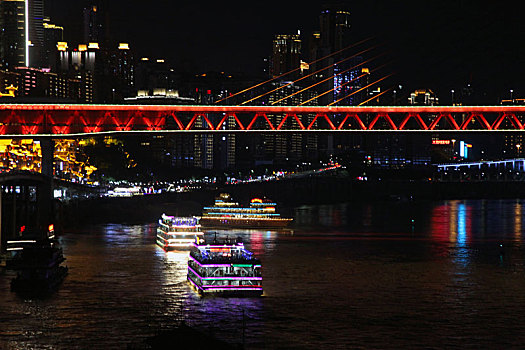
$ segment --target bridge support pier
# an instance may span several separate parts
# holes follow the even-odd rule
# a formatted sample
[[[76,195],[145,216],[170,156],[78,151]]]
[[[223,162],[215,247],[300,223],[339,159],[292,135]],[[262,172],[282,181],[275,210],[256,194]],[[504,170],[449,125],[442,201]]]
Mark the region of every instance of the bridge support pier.
[[[41,159],[41,170],[44,180],[37,192],[38,213],[38,217],[37,221],[40,229],[43,232],[47,232],[48,226],[53,222],[54,214],[53,178],[54,172],[54,141],[50,138],[44,138],[40,140],[42,156]]]
[[[54,152],[54,140],[47,138],[43,138],[39,140],[40,142],[41,150],[42,154],[41,161],[41,171],[43,175],[48,176],[52,178],[53,176]]]

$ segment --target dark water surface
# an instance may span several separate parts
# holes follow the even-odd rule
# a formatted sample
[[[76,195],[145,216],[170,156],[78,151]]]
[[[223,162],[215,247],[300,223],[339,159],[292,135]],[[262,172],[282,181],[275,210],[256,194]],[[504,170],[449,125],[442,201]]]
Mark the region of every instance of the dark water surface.
[[[11,273],[0,274],[0,349],[122,349],[139,344],[147,337],[176,326],[181,320],[232,343],[242,343],[244,314],[246,349],[445,348],[523,348],[525,344],[525,200],[477,201],[391,202],[359,206],[354,204],[293,208],[295,224],[292,231],[219,231],[234,236],[242,236],[249,249],[263,261],[264,294],[263,298],[200,298],[186,283],[187,253],[166,253],[155,245],[155,223],[141,226],[107,225],[81,228],[65,233],[61,238],[70,272],[59,291],[44,300],[24,300],[8,290]]]

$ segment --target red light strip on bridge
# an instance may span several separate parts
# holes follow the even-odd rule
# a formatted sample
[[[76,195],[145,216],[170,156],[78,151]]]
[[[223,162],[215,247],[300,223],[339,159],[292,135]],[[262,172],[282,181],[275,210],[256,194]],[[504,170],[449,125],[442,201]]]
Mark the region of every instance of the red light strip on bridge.
[[[318,131],[515,131],[524,130],[525,106],[481,106],[467,107],[463,106],[423,107],[335,107],[243,106],[166,106],[110,105],[0,105],[0,135],[14,137],[28,135],[82,135],[98,133],[133,132],[238,132],[291,131],[295,132]],[[223,127],[229,117],[235,118],[235,125],[228,125],[229,129]],[[268,115],[274,116],[279,122],[276,128],[272,123]],[[261,116],[265,119],[264,123],[255,123]],[[202,118],[202,125],[196,126],[197,119]],[[292,117],[292,124],[286,123]],[[455,120],[463,120],[460,124]]]

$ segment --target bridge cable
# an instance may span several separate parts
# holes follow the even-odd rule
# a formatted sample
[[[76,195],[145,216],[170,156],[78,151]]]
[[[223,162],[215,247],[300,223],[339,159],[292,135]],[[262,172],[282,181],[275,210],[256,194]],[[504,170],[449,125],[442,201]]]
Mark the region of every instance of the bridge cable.
[[[341,101],[342,100],[351,96],[377,83],[395,74],[393,73],[391,73],[377,80],[376,81],[365,86],[360,89],[353,92],[335,101],[334,101],[327,105],[328,106],[330,106]]]
[[[324,92],[317,95],[299,104],[298,106],[301,106],[309,102],[327,94],[333,91],[332,87]],[[341,87],[358,80],[363,77],[367,75],[367,73],[365,73],[340,85]],[[388,64],[384,64],[378,67],[377,67],[370,71],[370,73],[371,73],[378,70],[387,65]],[[377,56],[371,59],[371,60],[375,58],[380,56]],[[366,63],[366,61],[362,63],[362,64]]]
[[[360,52],[356,54],[343,59],[337,62],[306,75],[286,84],[276,88],[272,90],[257,96],[253,98],[243,102],[239,105],[243,105],[250,102],[269,94],[284,88],[295,83],[327,69],[331,68],[331,67],[344,62],[350,59],[355,57],[372,50],[378,46],[374,46],[374,47],[363,50]]]
[[[282,77],[292,73],[300,69],[299,67],[289,71],[281,74],[277,76],[267,80],[245,89],[226,97],[216,101],[214,103],[218,103],[235,96],[255,88]],[[325,59],[342,52],[346,50],[359,45],[372,39],[373,38],[366,38],[354,44],[348,46],[342,49],[320,58],[313,61],[307,64],[311,65]]]
[[[372,97],[367,100],[362,102],[359,104],[357,105],[359,106],[363,105],[376,98],[394,89],[392,88],[390,88]]]
[[[300,90],[295,92],[280,99],[271,103],[274,105],[280,102],[298,94],[301,93],[327,81],[332,79],[337,76],[345,73],[356,68],[365,64],[385,54],[380,54],[375,56],[356,65],[342,71],[332,76],[332,75],[320,81]]]

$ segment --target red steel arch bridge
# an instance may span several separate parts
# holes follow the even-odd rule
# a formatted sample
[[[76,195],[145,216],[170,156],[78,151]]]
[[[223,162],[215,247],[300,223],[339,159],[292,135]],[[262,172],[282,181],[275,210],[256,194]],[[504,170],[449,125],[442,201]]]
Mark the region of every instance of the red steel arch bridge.
[[[525,106],[512,105],[498,106],[464,106],[342,107],[312,106],[306,107],[280,106],[166,105],[88,105],[66,104],[1,104],[0,109],[0,137],[52,137],[85,136],[108,133],[187,133],[314,132],[396,132],[506,132],[523,131],[525,127]]]

